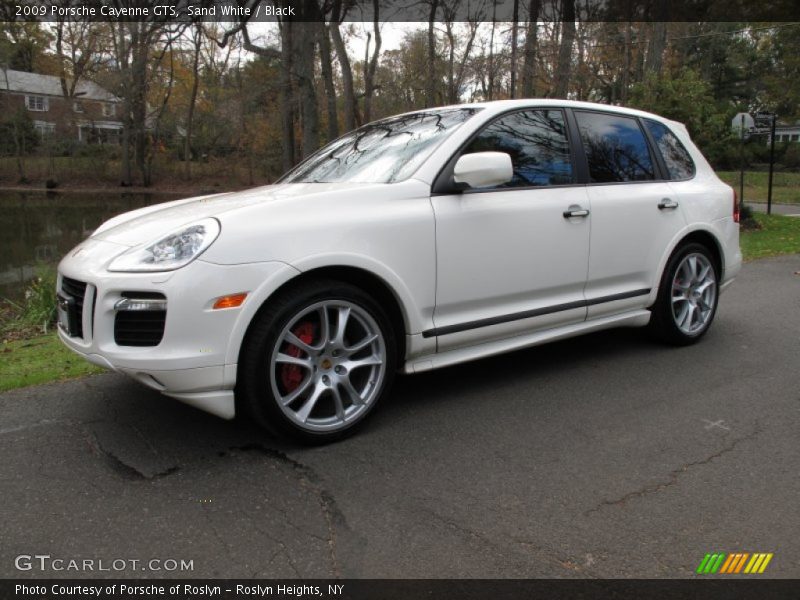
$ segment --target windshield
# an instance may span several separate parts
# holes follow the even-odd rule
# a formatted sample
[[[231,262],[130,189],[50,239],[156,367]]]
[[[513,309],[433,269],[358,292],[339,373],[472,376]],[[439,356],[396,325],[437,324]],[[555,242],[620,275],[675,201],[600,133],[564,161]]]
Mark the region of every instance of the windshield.
[[[321,149],[282,178],[280,183],[331,183],[346,182],[369,183],[389,183],[406,179],[423,163],[436,146],[478,111],[472,108],[450,109],[425,111],[390,118],[372,123],[339,138]]]

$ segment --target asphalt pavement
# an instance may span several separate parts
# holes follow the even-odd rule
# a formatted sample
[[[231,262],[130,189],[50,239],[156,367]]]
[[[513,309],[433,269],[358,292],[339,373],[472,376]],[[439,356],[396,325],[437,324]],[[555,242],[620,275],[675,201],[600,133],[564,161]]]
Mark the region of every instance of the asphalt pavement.
[[[784,215],[787,216],[800,217],[800,205],[796,204],[781,204],[773,203],[771,208],[772,214]],[[755,211],[764,213],[767,212],[767,204],[764,202],[751,202],[747,201],[746,204],[750,206]]]
[[[29,388],[0,394],[0,577],[576,577],[690,577],[707,552],[773,552],[765,577],[800,577],[800,255],[746,263],[739,280],[722,296],[716,323],[702,342],[689,348],[664,348],[634,329],[604,332],[430,373],[398,378],[394,392],[359,436],[334,445],[310,449],[279,444],[249,425],[218,420],[111,373],[63,383]],[[94,571],[16,569],[16,557],[36,554],[67,561],[95,560]],[[130,560],[192,561],[193,571],[151,571]],[[96,571],[101,559],[106,567],[126,561],[122,571]]]

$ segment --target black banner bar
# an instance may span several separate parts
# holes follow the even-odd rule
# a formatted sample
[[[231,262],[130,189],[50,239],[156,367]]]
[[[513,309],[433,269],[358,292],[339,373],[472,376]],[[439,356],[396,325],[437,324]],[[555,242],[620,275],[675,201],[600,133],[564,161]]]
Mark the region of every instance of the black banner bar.
[[[761,600],[796,600],[800,595],[800,580],[731,577],[727,578],[702,579],[679,580],[372,580],[368,579],[322,580],[90,580],[3,580],[0,584],[0,597],[7,599],[73,599],[103,598],[258,599],[279,598],[297,600],[317,599],[322,600],[488,600],[583,599],[733,600],[757,598]]]
[[[318,21],[331,17],[322,10],[327,4],[321,0],[0,0],[0,19],[7,21],[104,21],[189,22],[195,21],[216,22],[273,22],[284,19],[300,21]],[[578,21],[627,22],[660,21],[703,22],[737,22],[741,21],[774,22],[792,22],[800,20],[800,9],[797,0],[585,0],[574,3]],[[346,21],[364,22],[374,20],[377,5],[377,19],[382,22],[427,22],[430,16],[431,1],[381,0],[376,4],[366,0],[352,0],[343,4],[347,8],[341,18]],[[447,5],[447,20],[453,22],[486,21],[509,22],[514,14],[514,0],[451,0]],[[538,17],[539,21],[560,20],[561,0],[542,0]],[[444,3],[438,3],[435,20],[440,21],[444,18]],[[520,19],[524,19],[527,2],[521,2]]]

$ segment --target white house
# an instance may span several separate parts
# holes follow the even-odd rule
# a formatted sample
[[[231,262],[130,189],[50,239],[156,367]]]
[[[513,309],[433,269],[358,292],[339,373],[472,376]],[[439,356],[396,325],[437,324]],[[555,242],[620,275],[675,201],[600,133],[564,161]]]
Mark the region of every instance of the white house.
[[[800,123],[796,123],[795,125],[776,125],[775,135],[777,143],[786,142],[800,142]]]
[[[745,138],[755,133],[766,133],[766,143],[770,144],[770,138],[769,131],[760,130],[756,132],[755,120],[749,113],[738,113],[731,121],[731,128],[735,135],[740,135],[742,127],[742,117],[744,117],[744,124]],[[794,125],[786,125],[776,124],[775,135],[777,143],[788,142],[800,142],[800,121],[796,121]]]

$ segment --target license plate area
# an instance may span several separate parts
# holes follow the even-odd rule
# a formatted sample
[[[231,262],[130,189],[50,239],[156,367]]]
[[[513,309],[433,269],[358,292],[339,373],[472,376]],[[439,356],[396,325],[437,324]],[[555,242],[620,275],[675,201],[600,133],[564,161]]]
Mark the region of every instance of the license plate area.
[[[82,317],[78,312],[78,307],[74,298],[68,297],[59,293],[57,296],[57,307],[58,327],[65,333],[71,337],[75,337],[79,336],[79,331],[78,326]]]

